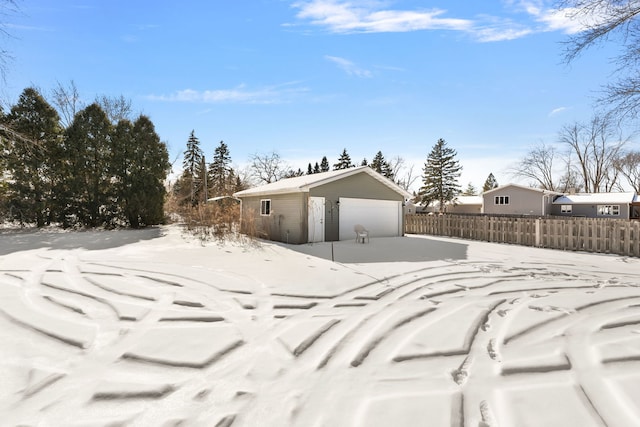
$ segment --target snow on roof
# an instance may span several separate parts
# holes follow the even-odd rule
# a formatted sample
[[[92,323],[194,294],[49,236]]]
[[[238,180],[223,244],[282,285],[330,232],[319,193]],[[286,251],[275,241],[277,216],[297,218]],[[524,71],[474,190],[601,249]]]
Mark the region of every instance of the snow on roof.
[[[460,195],[462,196],[457,196],[455,200],[454,201],[455,204],[460,205],[482,205],[483,203],[483,197],[474,195],[475,196],[467,195]]]
[[[506,184],[487,191],[482,194],[487,194],[498,191],[503,190],[506,188],[510,187],[514,187],[522,189],[529,190],[537,192],[544,194],[552,194],[561,195],[562,193],[554,191],[537,188],[533,187],[529,187],[517,184]]]
[[[406,198],[410,198],[411,194],[406,191],[390,180],[372,169],[368,166],[361,166],[353,168],[344,169],[319,173],[284,179],[271,183],[238,192],[233,195],[237,197],[266,195],[269,194],[279,194],[303,192],[307,192],[312,188],[329,183],[336,180],[360,173],[366,173]]]
[[[633,202],[636,198],[636,194],[633,192],[620,192],[616,193],[584,193],[564,195],[554,200],[552,204],[599,204],[608,203],[627,204]]]

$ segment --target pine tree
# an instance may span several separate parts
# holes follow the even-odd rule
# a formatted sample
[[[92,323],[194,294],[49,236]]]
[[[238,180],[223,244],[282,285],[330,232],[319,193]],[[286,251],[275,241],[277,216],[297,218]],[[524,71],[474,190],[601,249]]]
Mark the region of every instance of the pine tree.
[[[474,185],[470,182],[469,182],[466,188],[461,194],[465,196],[473,196],[477,195],[477,190]]]
[[[346,169],[353,167],[353,164],[351,163],[351,159],[347,152],[346,148],[345,148],[339,158],[337,163],[333,165],[333,170],[337,170]]]
[[[51,221],[51,214],[54,202],[53,187],[59,174],[58,144],[61,133],[58,114],[52,106],[48,104],[36,89],[28,88],[22,92],[17,103],[3,120],[10,133],[1,136],[5,145],[0,150],[5,158],[4,167],[10,178],[5,188],[8,207],[13,217],[28,222],[35,222],[38,227],[42,226]]]
[[[445,140],[441,138],[437,142],[433,147],[427,158],[423,171],[423,185],[419,190],[418,196],[421,202],[426,206],[435,201],[438,201],[440,205],[440,211],[443,212],[446,202],[451,202],[460,192],[460,187],[457,180],[460,175],[461,167],[455,157],[457,154],[455,150],[447,147]]]
[[[307,171],[307,175],[310,175],[314,173],[313,168],[310,162],[309,161]]]
[[[230,152],[228,147],[224,141],[221,141],[214,151],[213,159],[209,168],[210,184],[213,196],[224,196],[232,194],[232,190],[231,173],[232,173]]]
[[[378,151],[374,157],[371,164],[371,168],[382,175],[392,180],[393,180],[393,172],[390,163],[386,161],[381,151]]]
[[[498,185],[497,181],[494,176],[493,173],[490,173],[487,178],[482,188],[482,192],[486,192],[498,187]]]
[[[360,164],[360,166],[368,166],[369,164],[366,158],[363,158],[363,159]]]
[[[195,135],[195,131],[192,129],[187,143],[187,147],[184,153],[183,164],[183,174],[181,178],[182,181],[181,186],[190,190],[189,199],[190,203],[195,206],[198,202],[203,189],[201,185],[202,181],[203,170],[202,166],[204,153],[200,147],[200,142]]]
[[[320,164],[320,172],[328,172],[330,169],[329,163],[326,156],[323,156],[323,157]]]
[[[313,172],[314,174],[316,173],[320,173],[321,171],[321,169],[318,163],[319,162],[316,162],[313,168]]]
[[[371,163],[370,167],[375,171],[381,174],[382,174],[385,161],[384,157],[381,151],[378,151],[374,157]]]

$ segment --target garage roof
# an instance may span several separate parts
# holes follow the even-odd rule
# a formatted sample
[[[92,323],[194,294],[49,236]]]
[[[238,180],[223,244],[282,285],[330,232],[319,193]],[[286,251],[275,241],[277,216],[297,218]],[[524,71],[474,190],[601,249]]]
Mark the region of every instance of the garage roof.
[[[280,180],[276,182],[241,191],[234,194],[237,197],[256,196],[302,192],[309,192],[310,189],[360,173],[365,173],[407,198],[412,198],[411,194],[396,184],[391,180],[383,176],[368,166],[361,166],[359,167],[351,168],[307,175]]]

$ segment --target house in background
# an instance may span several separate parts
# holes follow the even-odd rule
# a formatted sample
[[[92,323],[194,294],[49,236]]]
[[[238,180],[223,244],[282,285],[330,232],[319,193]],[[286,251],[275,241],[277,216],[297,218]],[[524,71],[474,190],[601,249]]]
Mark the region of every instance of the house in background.
[[[540,216],[551,215],[552,209],[552,204],[555,198],[562,195],[562,193],[523,186],[515,184],[507,184],[488,191],[482,194],[483,202],[482,204],[483,208],[482,213],[486,214],[523,215],[533,215]]]
[[[623,192],[619,193],[598,193],[562,195],[554,200],[551,214],[559,216],[588,217],[597,218],[636,219],[640,219],[640,206],[635,192]]]
[[[361,224],[368,230],[371,238],[379,237],[400,236],[404,235],[404,215],[403,208],[405,201],[411,197],[409,193],[391,181],[367,166],[352,168],[307,175],[286,179],[235,193],[234,196],[241,200],[241,214],[242,228],[244,232],[255,232],[257,235],[271,240],[298,244],[302,243],[344,240],[355,238],[354,229],[355,224]]]
[[[482,196],[466,196],[460,195],[450,202],[446,202],[444,212],[451,214],[482,214]],[[427,207],[421,206],[417,213],[440,213],[440,201],[435,201]]]

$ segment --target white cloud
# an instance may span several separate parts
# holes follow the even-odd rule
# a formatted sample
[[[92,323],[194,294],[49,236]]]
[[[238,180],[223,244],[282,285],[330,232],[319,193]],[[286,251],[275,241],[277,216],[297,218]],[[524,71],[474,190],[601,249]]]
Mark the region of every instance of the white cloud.
[[[449,30],[462,32],[468,34],[480,42],[493,42],[517,39],[537,32],[561,31],[572,35],[585,29],[587,22],[584,18],[576,15],[574,9],[554,9],[544,7],[544,2],[532,0],[506,2],[508,14],[522,17],[521,21],[498,16],[480,15],[472,19],[446,17],[447,11],[443,9],[396,10],[380,8],[380,2],[364,0],[309,0],[295,2],[292,7],[298,10],[297,18],[336,33],[408,32],[426,30]],[[591,24],[598,18],[591,16]]]
[[[171,102],[214,103],[218,104],[227,103],[258,104],[274,104],[288,102],[289,99],[295,96],[308,91],[308,89],[298,86],[297,82],[291,82],[280,85],[251,90],[244,85],[240,85],[232,89],[222,89],[198,91],[191,89],[180,90],[168,95],[151,95],[147,97],[152,100]]]
[[[346,59],[340,57],[325,55],[325,59],[326,59],[336,64],[344,71],[349,75],[350,75],[362,78],[368,78],[372,77],[372,73],[370,71],[360,68],[350,61]]]
[[[567,110],[569,108],[565,107],[559,107],[554,109],[547,115],[550,117],[554,116],[563,112]]]
[[[389,10],[376,10],[371,3],[363,3],[361,7],[355,4],[337,0],[310,0],[312,1],[294,3],[293,7],[299,9],[297,17],[301,19],[309,20],[312,24],[328,28],[332,32],[340,33],[361,32],[402,32],[433,29],[465,30],[471,28],[471,21],[463,19],[445,18],[441,16],[446,12],[440,9],[413,11]]]

